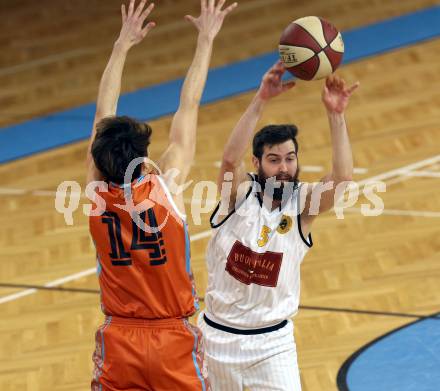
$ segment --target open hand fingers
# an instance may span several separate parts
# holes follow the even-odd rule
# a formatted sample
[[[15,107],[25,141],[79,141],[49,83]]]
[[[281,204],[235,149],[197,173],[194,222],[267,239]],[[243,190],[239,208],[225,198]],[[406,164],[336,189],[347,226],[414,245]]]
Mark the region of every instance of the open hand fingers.
[[[341,91],[345,91],[346,84],[344,80],[343,79],[338,77],[337,82],[338,90]]]
[[[127,17],[131,17],[133,15],[134,5],[135,0],[130,0],[130,3],[128,9]]]
[[[346,91],[346,84],[344,80],[345,79],[343,79],[337,75],[332,74],[326,78],[325,86],[326,86],[328,90],[332,90],[342,92]]]
[[[126,20],[127,17],[125,4],[122,4],[121,6],[122,22],[124,24]]]
[[[285,72],[286,69],[284,65],[281,60],[279,60],[269,69],[268,73],[280,75],[282,76]]]
[[[338,75],[334,75],[333,78],[333,88],[338,91],[343,91],[343,84],[344,84],[342,80]]]
[[[356,83],[349,88],[348,87],[347,92],[350,96],[360,85],[360,83],[358,80]]]
[[[140,16],[141,21],[144,22],[144,21],[149,15],[151,13],[155,6],[154,3],[151,3],[142,13]]]
[[[296,85],[296,82],[294,81],[289,81],[285,83],[282,86],[282,88],[283,92],[288,90],[292,88]]]
[[[196,25],[197,21],[197,18],[194,17],[190,15],[185,15],[185,17],[184,18],[188,21],[195,25]]]
[[[332,87],[334,83],[334,77],[335,76],[331,75],[327,77],[325,83],[325,87],[328,89],[332,88]]]
[[[224,5],[226,1],[227,0],[219,0],[219,1],[215,8],[216,11],[219,12],[223,9],[222,8]]]
[[[156,23],[154,22],[149,22],[141,31],[142,38],[146,38],[145,37],[149,32],[150,31],[156,26]]]
[[[225,16],[227,15],[235,9],[238,5],[237,1],[236,3],[235,1],[234,3],[230,5],[222,11],[223,15]]]
[[[145,5],[147,0],[141,0],[139,4],[133,14],[134,18],[138,18],[140,15]]]
[[[274,65],[272,68],[277,71],[284,71],[285,69],[284,63],[280,60],[278,60]]]
[[[207,35],[210,39],[214,39],[220,30],[222,26],[224,19],[230,11],[231,11],[238,5],[235,3],[223,10],[222,9],[225,4],[227,0],[201,0],[201,12],[200,16],[196,20],[189,15],[185,16],[185,19],[193,23],[200,32]]]

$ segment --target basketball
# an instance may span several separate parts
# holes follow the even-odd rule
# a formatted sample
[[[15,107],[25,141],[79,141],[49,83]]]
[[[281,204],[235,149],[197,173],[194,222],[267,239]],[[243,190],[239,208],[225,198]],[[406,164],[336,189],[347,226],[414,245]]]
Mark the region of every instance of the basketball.
[[[281,59],[284,63],[288,71],[296,77],[303,80],[317,80],[327,77],[335,71],[342,61],[344,50],[344,44],[340,32],[329,22],[321,18],[314,16],[307,16],[294,21],[286,27],[281,36],[279,44],[279,51]]]

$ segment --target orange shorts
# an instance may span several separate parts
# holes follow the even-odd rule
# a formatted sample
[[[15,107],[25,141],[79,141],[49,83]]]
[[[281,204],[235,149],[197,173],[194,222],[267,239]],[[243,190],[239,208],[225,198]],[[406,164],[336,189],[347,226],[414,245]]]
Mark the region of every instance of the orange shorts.
[[[95,364],[91,390],[96,391],[114,391],[118,390],[131,391],[147,390],[152,391],[210,391],[206,370],[203,366],[203,348],[201,331],[195,326],[191,325],[187,319],[172,319],[154,320],[132,319],[113,317],[109,316],[96,333],[96,348],[92,358]]]

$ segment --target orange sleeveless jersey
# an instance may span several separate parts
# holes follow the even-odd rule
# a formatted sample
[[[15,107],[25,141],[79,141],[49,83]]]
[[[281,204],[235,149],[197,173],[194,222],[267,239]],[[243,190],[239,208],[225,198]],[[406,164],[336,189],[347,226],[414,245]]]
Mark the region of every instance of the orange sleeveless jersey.
[[[100,216],[89,216],[90,231],[97,251],[97,270],[101,291],[101,305],[105,315],[149,319],[175,318],[191,316],[198,308],[190,264],[190,245],[186,222],[180,216],[162,179],[152,173],[132,183],[130,187],[122,187],[112,184],[108,185],[108,191],[97,191],[98,198],[94,208],[105,200],[105,212]],[[133,213],[125,205],[124,193],[130,193],[134,204],[139,211],[138,226],[132,218]]]

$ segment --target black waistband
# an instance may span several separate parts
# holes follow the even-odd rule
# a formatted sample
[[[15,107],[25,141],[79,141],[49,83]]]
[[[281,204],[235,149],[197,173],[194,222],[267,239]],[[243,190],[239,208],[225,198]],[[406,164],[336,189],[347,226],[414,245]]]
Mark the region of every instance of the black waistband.
[[[287,320],[284,320],[278,324],[273,326],[255,329],[251,329],[243,330],[230,327],[219,324],[211,320],[204,314],[203,316],[205,321],[208,325],[212,327],[229,333],[245,335],[253,335],[266,333],[275,331],[282,328],[287,325]]]

